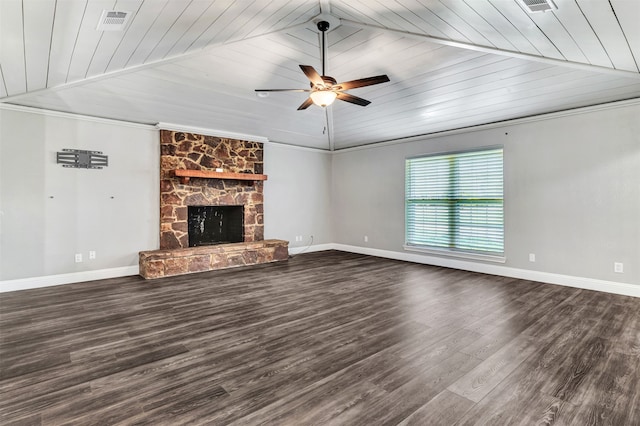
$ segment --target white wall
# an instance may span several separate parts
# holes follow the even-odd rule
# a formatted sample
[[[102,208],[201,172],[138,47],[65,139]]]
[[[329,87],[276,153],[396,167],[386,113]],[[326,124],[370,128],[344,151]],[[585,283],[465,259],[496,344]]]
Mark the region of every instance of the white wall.
[[[577,114],[508,124],[501,127],[392,145],[329,153],[270,143],[265,144],[265,173],[270,177],[265,183],[265,238],[289,239],[293,254],[307,247],[313,234],[315,249],[331,247],[378,250],[377,254],[431,263],[434,258],[404,252],[404,160],[407,156],[499,144],[505,147],[506,272],[527,271],[633,284],[640,284],[640,107],[637,103]],[[115,271],[119,275],[136,274],[138,251],[158,248],[159,208],[159,147],[157,131],[146,126],[14,110],[0,109],[0,290],[27,288],[39,277],[64,277],[53,284],[101,277],[95,271]],[[65,147],[104,151],[111,165],[102,170],[67,169],[55,164],[55,153]],[[624,262],[624,274],[613,273],[613,262]],[[84,262],[74,263],[74,253],[83,253]],[[98,252],[95,260],[87,259],[90,249]],[[537,262],[529,263],[528,253],[536,253]],[[548,276],[538,275],[539,280],[553,282]],[[303,241],[295,242],[295,235],[303,235]]]
[[[505,183],[505,241],[506,267],[623,283],[640,284],[640,104],[595,110],[591,112],[508,125],[501,127],[392,145],[336,153],[333,158],[333,220],[334,242],[341,244],[404,253],[404,161],[407,156],[465,149],[500,144],[504,145]],[[624,262],[624,274],[613,273],[613,262]],[[536,253],[536,263],[529,262],[528,253]],[[363,235],[370,237],[368,244],[363,241]]]
[[[151,127],[59,115],[38,113],[19,110],[0,109],[0,279],[6,283],[10,280],[28,279],[22,283],[25,288],[30,286],[28,281],[37,277],[65,275],[67,281],[75,281],[73,276],[91,278],[89,271],[117,270],[116,274],[124,272],[137,273],[138,251],[158,248],[159,210],[159,132]],[[108,156],[109,166],[100,170],[64,168],[56,162],[56,153],[64,148],[102,151]],[[75,263],[75,253],[83,254],[83,263]],[[89,260],[89,251],[96,251],[96,260]]]
[[[5,106],[0,112],[0,291],[4,291],[137,273],[138,251],[158,248],[159,218],[159,132],[151,127]],[[330,222],[330,197],[331,157],[329,153],[269,143],[265,147],[265,173],[270,176],[265,185],[265,238],[289,239],[292,253],[305,249],[311,242],[318,248],[331,241]],[[64,148],[102,151],[109,156],[109,166],[101,170],[72,169],[56,164],[56,152]],[[75,253],[83,253],[83,263],[75,263]],[[97,258],[90,261],[88,251],[96,251]],[[297,235],[303,236],[303,241],[295,241]]]
[[[331,154],[324,152],[270,143],[264,145],[264,168],[268,178],[264,185],[265,239],[275,238],[288,240],[292,254],[298,252],[309,245],[313,235],[313,246],[332,242],[330,223],[331,212],[330,207]],[[296,242],[295,236],[303,236],[303,241]]]

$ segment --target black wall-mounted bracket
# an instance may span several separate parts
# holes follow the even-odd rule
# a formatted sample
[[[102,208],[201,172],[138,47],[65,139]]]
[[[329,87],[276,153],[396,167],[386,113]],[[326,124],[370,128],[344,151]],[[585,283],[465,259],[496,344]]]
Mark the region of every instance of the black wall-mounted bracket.
[[[56,155],[57,164],[61,164],[65,167],[72,168],[101,169],[104,167],[108,166],[108,156],[99,151],[93,151],[70,149],[63,149],[62,152],[57,152]]]

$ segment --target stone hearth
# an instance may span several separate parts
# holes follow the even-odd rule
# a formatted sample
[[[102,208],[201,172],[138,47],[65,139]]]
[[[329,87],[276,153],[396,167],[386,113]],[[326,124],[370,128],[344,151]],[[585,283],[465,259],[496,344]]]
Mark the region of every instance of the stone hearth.
[[[258,242],[249,242],[175,249],[146,251],[140,252],[139,259],[140,275],[147,279],[152,279],[198,272],[259,264],[284,260],[288,260],[288,242],[281,240],[265,240]]]

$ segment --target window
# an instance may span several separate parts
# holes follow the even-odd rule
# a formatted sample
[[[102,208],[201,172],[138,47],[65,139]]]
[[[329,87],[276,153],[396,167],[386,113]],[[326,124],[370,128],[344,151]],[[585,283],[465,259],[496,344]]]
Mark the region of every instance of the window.
[[[451,153],[406,159],[406,190],[405,194],[406,214],[406,249],[421,248],[494,256],[502,256],[504,252],[503,175],[503,148],[494,148],[485,150]]]

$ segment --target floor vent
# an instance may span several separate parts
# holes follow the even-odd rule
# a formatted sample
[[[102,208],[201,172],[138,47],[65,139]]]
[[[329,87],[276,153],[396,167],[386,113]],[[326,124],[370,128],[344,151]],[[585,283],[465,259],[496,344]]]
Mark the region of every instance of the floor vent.
[[[523,5],[527,8],[529,12],[533,13],[538,12],[544,12],[557,9],[557,7],[553,0],[520,0]]]
[[[130,12],[122,11],[115,11],[103,10],[100,20],[96,29],[99,31],[118,31],[123,30],[127,23],[131,14]]]

